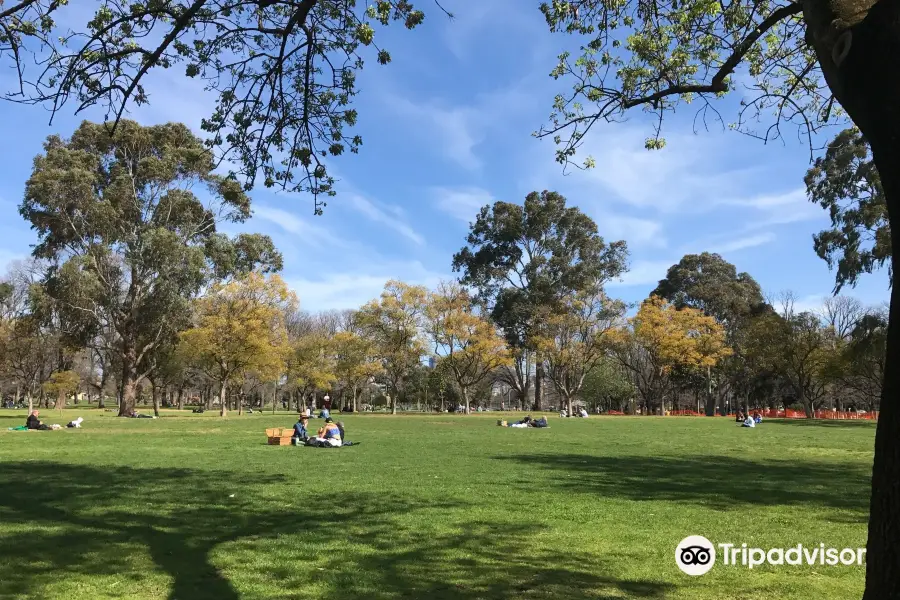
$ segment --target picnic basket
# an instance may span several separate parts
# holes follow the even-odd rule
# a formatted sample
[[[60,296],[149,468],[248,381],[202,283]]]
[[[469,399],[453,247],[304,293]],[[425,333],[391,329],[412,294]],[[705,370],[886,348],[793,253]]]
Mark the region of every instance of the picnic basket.
[[[266,435],[268,439],[268,445],[290,445],[293,432],[293,430],[289,428],[270,428],[266,430]]]

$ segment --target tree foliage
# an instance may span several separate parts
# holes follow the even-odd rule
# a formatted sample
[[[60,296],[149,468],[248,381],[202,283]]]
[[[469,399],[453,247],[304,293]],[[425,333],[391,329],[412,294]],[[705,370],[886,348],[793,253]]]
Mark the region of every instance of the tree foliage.
[[[368,5],[351,0],[232,1],[228,0],[162,0],[137,4],[116,0],[104,2],[93,12],[75,12],[56,0],[27,0],[0,8],[0,64],[14,68],[19,80],[2,95],[10,100],[47,105],[54,113],[70,102],[77,112],[96,105],[105,111],[108,122],[118,124],[129,105],[147,104],[151,99],[145,85],[149,71],[171,69],[200,82],[218,97],[215,108],[201,124],[208,137],[207,146],[217,150],[216,157],[229,159],[248,190],[258,176],[266,186],[328,195],[334,193],[326,159],[358,151],[363,139],[352,131],[359,118],[352,102],[357,92],[356,77],[367,56],[382,65],[391,62],[390,52],[374,43],[375,29],[398,21],[410,30],[422,23],[425,15],[407,0],[379,0]],[[316,213],[324,204],[316,200]]]
[[[215,230],[219,221],[240,222],[250,216],[249,199],[235,180],[213,174],[214,162],[201,143],[184,125],[174,124],[146,127],[123,120],[113,136],[105,126],[84,122],[68,141],[53,135],[45,142],[44,153],[36,158],[19,211],[37,232],[38,242],[33,251],[35,257],[54,261],[46,276],[45,290],[72,341],[83,344],[107,327],[115,331],[123,373],[124,398],[120,409],[123,413],[133,406],[136,386],[150,373],[152,353],[188,324],[190,299],[215,276],[245,271],[261,264],[267,269],[280,269],[282,259],[266,236],[242,234],[233,240]],[[205,186],[213,201],[205,203],[192,192],[194,186]]]
[[[819,316],[809,312],[795,312],[792,300],[787,298],[780,314],[770,314],[757,318],[751,326],[747,345],[749,354],[756,364],[777,375],[785,381],[795,402],[803,405],[808,418],[813,418],[825,395],[829,381],[829,371],[837,355],[838,340],[833,329],[823,327]]]
[[[466,414],[470,413],[471,390],[495,371],[511,364],[511,358],[504,341],[495,324],[476,312],[468,292],[457,283],[441,283],[435,292],[429,294],[426,311],[428,331],[434,344],[434,352],[440,359],[442,366],[452,374],[461,392],[465,406]]]
[[[518,373],[525,373],[520,364],[529,361],[526,352],[536,349],[533,338],[537,315],[545,307],[552,306],[565,296],[605,282],[622,274],[626,270],[627,248],[625,242],[619,241],[607,244],[597,231],[595,222],[575,207],[566,207],[566,198],[555,192],[528,193],[523,205],[501,202],[482,208],[467,237],[467,245],[453,256],[453,270],[462,273],[461,282],[477,289],[479,300],[489,307],[491,317],[503,329],[509,346],[517,351]],[[523,381],[516,386],[523,393],[526,388]],[[540,397],[536,390],[536,403],[540,405]]]
[[[554,310],[545,315],[539,328],[536,345],[546,363],[547,375],[566,402],[568,413],[572,416],[574,400],[581,390],[587,376],[605,357],[609,346],[607,335],[624,318],[625,304],[611,299],[601,290],[596,288],[582,291],[563,299],[560,310]]]
[[[286,306],[297,302],[295,296],[277,274],[266,277],[254,271],[245,276],[230,282],[214,284],[209,292],[195,302],[196,324],[180,334],[180,345],[183,356],[202,369],[218,384],[221,416],[226,414],[226,396],[228,387],[249,374],[254,374],[262,380],[273,380],[282,373],[288,347],[283,318]]]
[[[665,277],[651,294],[667,300],[679,309],[687,307],[698,309],[707,315],[712,316],[728,330],[732,330],[748,318],[763,311],[766,304],[759,285],[748,273],[737,273],[735,266],[723,259],[720,255],[705,252],[697,255],[686,255],[676,264],[669,268]]]
[[[833,227],[814,235],[814,250],[835,272],[835,292],[839,292],[845,285],[855,286],[861,274],[873,272],[887,263],[890,274],[891,236],[886,203],[880,176],[872,158],[869,144],[857,128],[849,128],[839,133],[829,144],[824,155],[818,158],[806,174],[805,181],[809,199],[828,211]]]
[[[396,413],[398,397],[403,391],[405,376],[419,361],[426,351],[425,341],[422,334],[423,321],[427,304],[427,290],[421,286],[414,286],[398,281],[387,281],[379,300],[370,301],[359,310],[359,324],[374,342],[377,354],[381,360],[393,394],[391,406],[392,412]]]

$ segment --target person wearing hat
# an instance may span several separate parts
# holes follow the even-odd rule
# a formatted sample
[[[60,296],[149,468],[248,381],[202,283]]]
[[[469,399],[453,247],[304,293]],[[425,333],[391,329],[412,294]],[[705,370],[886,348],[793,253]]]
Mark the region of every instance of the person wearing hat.
[[[294,432],[292,438],[292,443],[299,445],[305,444],[309,438],[307,430],[308,418],[306,415],[301,415],[298,420],[298,421],[294,426]]]

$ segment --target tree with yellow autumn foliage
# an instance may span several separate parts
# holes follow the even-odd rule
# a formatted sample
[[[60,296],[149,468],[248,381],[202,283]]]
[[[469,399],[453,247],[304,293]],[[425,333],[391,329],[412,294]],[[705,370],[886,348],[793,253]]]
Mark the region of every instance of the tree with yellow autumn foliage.
[[[288,371],[289,378],[296,387],[304,406],[309,403],[309,398],[319,391],[327,390],[336,379],[335,370],[336,366],[332,348],[334,341],[321,331],[313,330],[295,340],[292,345]]]
[[[392,280],[387,282],[379,299],[370,301],[359,310],[359,323],[363,331],[375,344],[376,354],[381,361],[390,384],[392,396],[391,403],[392,413],[396,415],[398,396],[403,392],[406,375],[419,361],[427,349],[422,336],[422,323],[425,313],[428,291],[424,286],[414,286],[398,281]]]
[[[621,301],[611,299],[600,289],[591,289],[568,296],[553,310],[544,315],[538,330],[536,347],[544,358],[547,375],[565,401],[569,415],[573,414],[573,401],[582,389],[586,376],[605,356],[609,345],[607,335],[624,318],[625,306]]]
[[[282,373],[288,348],[284,317],[287,307],[297,303],[296,296],[278,275],[264,276],[253,271],[246,276],[227,283],[217,283],[195,303],[195,327],[180,333],[179,352],[196,367],[206,373],[219,387],[220,416],[227,415],[227,391],[229,386],[248,374],[255,373],[260,379],[273,380]]]
[[[674,369],[705,370],[714,366],[733,351],[726,344],[724,328],[713,318],[696,309],[686,308],[679,309],[658,296],[651,296],[642,303],[638,312],[629,322],[628,326],[617,330],[612,336],[614,355],[624,367],[632,373],[633,381],[643,397],[645,407],[649,412],[658,402],[663,409],[664,395],[668,388],[669,376]]]
[[[502,337],[493,323],[476,312],[470,294],[457,283],[442,283],[429,295],[427,309],[427,329],[434,344],[434,352],[442,364],[453,376],[458,386],[464,402],[466,414],[470,414],[470,398],[472,388],[483,382],[495,370],[512,364],[512,358]]]
[[[335,361],[335,373],[338,379],[343,382],[345,389],[350,388],[352,396],[352,412],[358,412],[358,394],[360,387],[385,369],[376,356],[376,347],[372,340],[354,331],[340,331],[333,336],[332,344]]]

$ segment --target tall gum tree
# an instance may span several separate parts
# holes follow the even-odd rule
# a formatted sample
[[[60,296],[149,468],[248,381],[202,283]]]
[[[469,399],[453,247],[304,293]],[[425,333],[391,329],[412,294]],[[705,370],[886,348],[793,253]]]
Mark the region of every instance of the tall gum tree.
[[[651,114],[656,124],[647,140],[647,148],[663,147],[662,126],[666,115],[692,101],[704,117],[716,115],[715,100],[735,89],[735,75],[747,75],[752,83],[731,126],[765,139],[779,137],[785,124],[796,123],[809,138],[824,124],[848,116],[868,141],[881,179],[890,224],[892,273],[898,270],[900,236],[900,86],[900,2],[896,0],[736,0],[729,2],[690,0],[682,3],[630,0],[557,0],[540,4],[550,29],[580,36],[582,54],[576,59],[564,52],[552,76],[573,81],[572,89],[555,100],[549,123],[535,134],[552,138],[558,143],[557,160],[572,165],[578,147],[597,123],[619,118],[632,108]],[[864,600],[900,598],[900,384],[900,369],[886,370],[880,416],[876,431]],[[900,297],[895,286],[892,290],[886,364],[900,364]],[[751,125],[766,113],[774,115],[769,125],[758,131]]]
[[[546,191],[529,193],[522,204],[499,202],[481,209],[467,236],[467,245],[453,256],[453,270],[462,273],[462,283],[476,288],[480,302],[487,306],[493,320],[504,330],[508,345],[516,352],[516,371],[527,377],[531,375],[520,365],[527,365],[528,353],[536,351],[535,330],[540,312],[551,308],[566,296],[604,283],[621,275],[626,269],[627,247],[624,241],[607,243],[598,233],[596,223],[576,207],[566,206],[566,199],[558,192]],[[542,410],[542,384],[544,361],[535,359],[535,409]]]
[[[212,280],[255,268],[280,269],[281,258],[266,235],[242,234],[233,239],[215,231],[218,222],[242,222],[251,215],[249,199],[235,179],[214,174],[215,163],[201,141],[183,124],[170,124],[147,127],[123,120],[113,136],[105,125],[83,122],[68,141],[53,135],[46,141],[43,154],[36,157],[19,211],[39,236],[33,256],[53,261],[43,286],[69,336],[86,342],[107,328],[115,333],[120,375],[120,415],[134,407],[137,388],[150,372],[153,353],[189,324],[191,299]],[[204,201],[192,189],[206,187]]]

